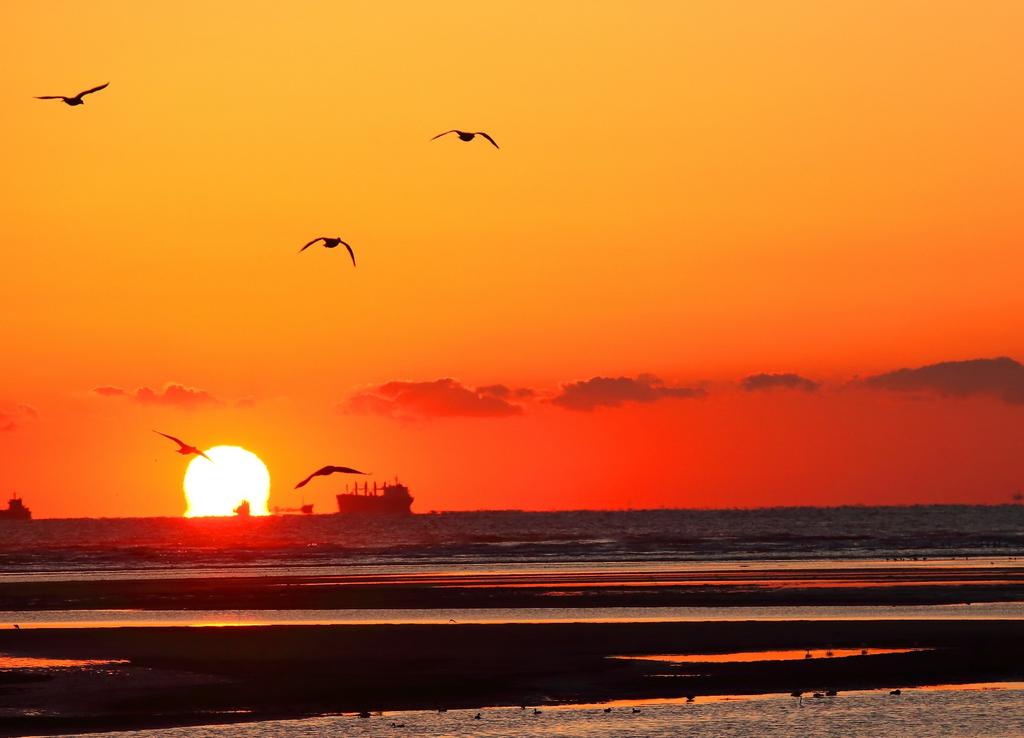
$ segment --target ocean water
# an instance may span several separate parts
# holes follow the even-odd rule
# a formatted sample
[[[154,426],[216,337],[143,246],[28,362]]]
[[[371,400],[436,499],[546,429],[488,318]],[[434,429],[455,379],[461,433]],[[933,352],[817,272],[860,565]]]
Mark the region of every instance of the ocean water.
[[[607,563],[630,563],[849,560],[1024,556],[1024,506],[941,506],[553,512],[478,512],[431,514],[392,519],[330,515],[233,518],[52,519],[26,522],[0,521],[0,573],[5,576],[133,573],[155,570],[193,572],[281,569],[292,572],[313,570],[378,571],[417,568]]]
[[[305,719],[99,734],[103,736],[136,736],[140,738],[310,738],[329,735],[375,738],[409,735],[425,738],[544,738],[551,736],[606,738],[701,736],[729,738],[805,738],[809,736],[833,736],[837,738],[876,738],[883,735],[923,738],[1018,738],[1024,734],[1024,684],[970,688],[911,690],[896,698],[884,690],[844,693],[835,698],[798,701],[784,696],[706,700],[699,697],[695,703],[665,702],[615,704],[610,714],[599,705],[542,707],[539,715],[516,708],[493,708],[480,711],[481,719],[474,719],[476,710],[458,710],[440,714],[432,712],[396,712],[364,719],[349,715]]]

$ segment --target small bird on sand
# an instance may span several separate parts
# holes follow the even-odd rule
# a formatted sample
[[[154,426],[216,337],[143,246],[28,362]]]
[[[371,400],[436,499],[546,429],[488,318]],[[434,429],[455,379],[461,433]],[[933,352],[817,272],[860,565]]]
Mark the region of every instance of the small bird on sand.
[[[481,712],[480,714],[479,712],[475,714],[474,719],[475,720],[481,720]]]
[[[61,100],[66,104],[70,106],[76,106],[84,104],[83,96],[94,93],[104,89],[109,85],[109,82],[104,84],[81,92],[74,96],[69,97],[65,96],[36,96],[36,99],[46,100],[55,99]]]
[[[532,713],[534,716],[542,714],[541,713],[541,711],[539,709],[535,708],[534,708],[532,712]]]
[[[500,148],[491,136],[482,131],[472,132],[461,131],[456,129],[452,129],[443,133],[441,133],[431,138],[432,141],[443,136],[453,133],[457,134],[460,140],[466,142],[472,141],[477,135],[481,136],[491,143],[496,148]]]
[[[332,466],[328,465],[312,473],[306,478],[295,485],[295,490],[303,487],[311,481],[315,476],[323,476],[340,473],[366,475],[367,473],[348,467],[342,466]]]
[[[900,696],[902,693],[901,689],[897,688],[889,692],[890,696]]]
[[[635,707],[633,708],[632,709],[632,713],[635,714],[640,713],[642,709]]]
[[[333,249],[342,244],[349,252],[353,265],[356,266],[356,259],[352,247],[346,242],[339,237],[317,237],[304,245],[299,252],[300,253],[310,246],[315,244],[319,241],[323,241],[324,248]]]
[[[610,713],[612,712],[612,708],[608,707],[606,708],[604,708],[603,712],[606,713]]]
[[[154,430],[153,432],[165,437],[173,441],[179,445],[178,453],[184,455],[198,455],[203,457],[212,462],[212,460],[202,451],[196,447],[188,445],[181,440],[170,435]]]

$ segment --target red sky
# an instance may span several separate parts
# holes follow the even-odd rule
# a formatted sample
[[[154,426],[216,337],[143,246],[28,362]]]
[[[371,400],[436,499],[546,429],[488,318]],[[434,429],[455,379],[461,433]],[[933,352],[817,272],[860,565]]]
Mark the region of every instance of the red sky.
[[[294,482],[325,463],[359,466],[409,482],[418,510],[1006,501],[1024,482],[1019,456],[1024,398],[1016,364],[970,362],[867,385],[858,379],[948,361],[1024,356],[1020,198],[1024,191],[1024,60],[1019,53],[1024,7],[1014,2],[740,2],[445,3],[136,3],[12,2],[1,6],[0,239],[6,257],[0,276],[4,370],[0,380],[0,492],[21,491],[38,516],[179,515],[184,462],[153,427],[202,445],[241,444],[270,467],[272,504],[295,504]],[[796,373],[817,384],[746,391],[743,377],[760,373]],[[341,235],[357,250],[356,270],[336,251],[297,248],[316,235]],[[429,138],[452,127],[489,131],[502,149]],[[32,96],[73,93],[108,80],[112,85],[75,108]],[[319,511],[329,511],[337,479],[308,488]]]

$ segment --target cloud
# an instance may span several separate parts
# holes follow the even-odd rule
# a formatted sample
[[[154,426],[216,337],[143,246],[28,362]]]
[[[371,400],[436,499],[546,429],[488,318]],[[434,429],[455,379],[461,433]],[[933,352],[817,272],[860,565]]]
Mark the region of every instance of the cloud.
[[[340,407],[344,412],[385,415],[389,417],[406,419],[436,417],[505,417],[523,413],[522,406],[509,401],[523,398],[520,390],[513,390],[503,385],[491,385],[474,389],[467,388],[452,378],[444,378],[433,381],[423,382],[394,381],[356,393]]]
[[[759,373],[746,376],[740,384],[743,389],[749,392],[778,389],[785,389],[800,390],[810,392],[816,391],[820,387],[819,383],[794,373]]]
[[[93,393],[103,397],[120,397],[127,398],[142,404],[171,406],[190,409],[219,403],[216,397],[204,390],[187,387],[179,384],[169,383],[161,390],[155,390],[149,387],[142,387],[134,391],[129,391],[115,386],[103,386],[94,388]]]
[[[499,384],[476,387],[476,392],[482,395],[491,396],[503,399],[515,399],[524,400],[533,398],[537,393],[529,388],[509,388],[508,386]]]
[[[706,396],[706,390],[698,388],[666,386],[658,377],[643,373],[635,378],[623,377],[612,378],[604,377],[596,377],[563,385],[560,393],[551,400],[552,403],[568,409],[580,411],[590,411],[603,406],[618,406],[628,402],[639,403],[649,403],[668,398],[697,398]]]
[[[8,432],[16,430],[37,418],[38,414],[34,408],[26,404],[0,405],[0,432]]]
[[[129,395],[126,391],[120,388],[109,386],[102,386],[94,389],[93,392],[101,396],[107,397],[124,396]]]
[[[863,379],[863,384],[869,388],[899,392],[931,394],[946,397],[992,396],[1010,404],[1024,404],[1024,366],[1009,357],[1000,357],[938,363],[915,368],[905,368]]]

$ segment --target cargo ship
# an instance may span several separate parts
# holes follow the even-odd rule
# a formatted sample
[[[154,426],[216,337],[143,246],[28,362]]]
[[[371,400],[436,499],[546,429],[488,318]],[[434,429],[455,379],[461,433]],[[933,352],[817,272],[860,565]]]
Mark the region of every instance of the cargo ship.
[[[14,494],[8,502],[7,508],[0,511],[0,520],[31,520],[31,510],[25,506],[23,500]]]
[[[345,493],[336,495],[339,514],[403,515],[411,514],[411,505],[414,499],[410,494],[408,488],[396,480],[394,484],[386,483],[379,487],[375,481],[371,489],[368,483],[364,483],[361,488],[357,483],[350,492],[347,484]]]

